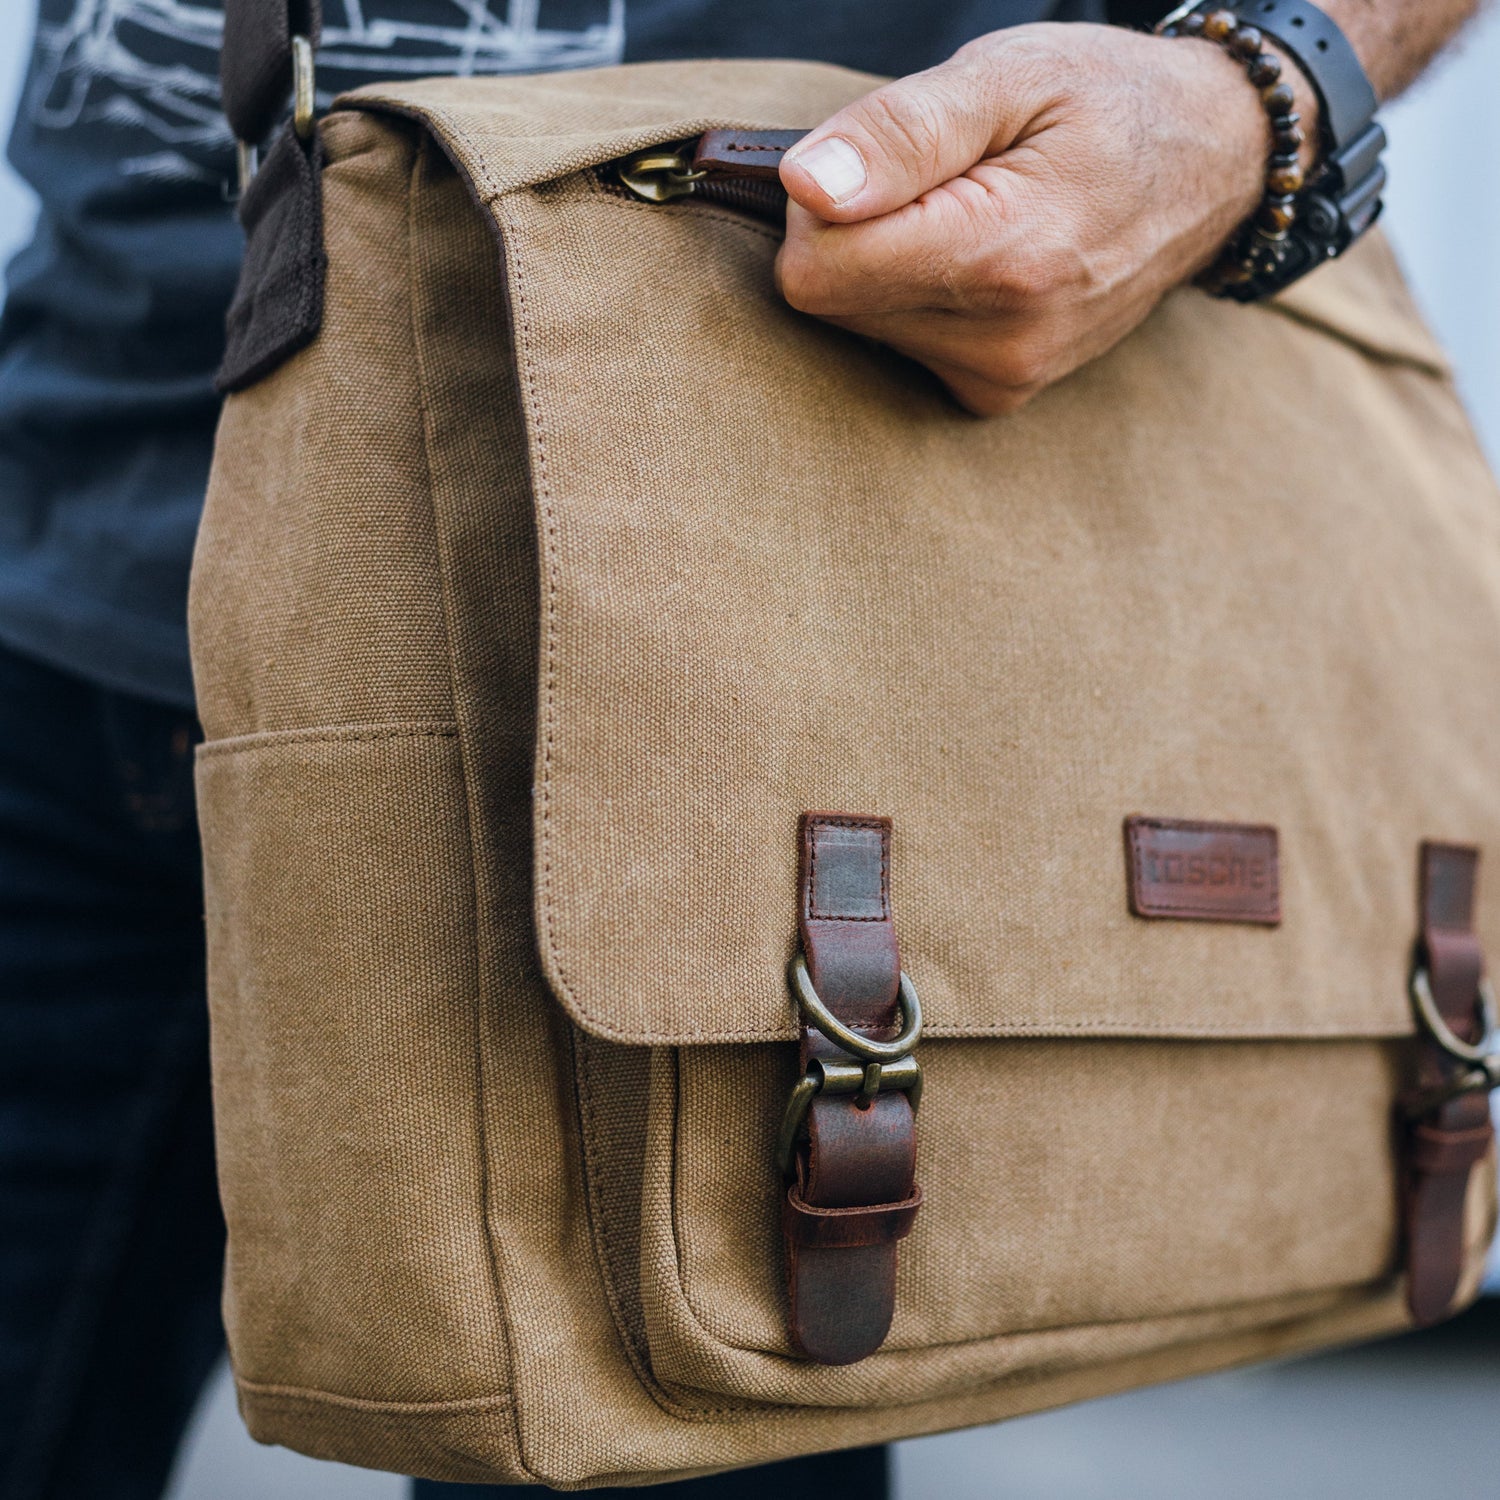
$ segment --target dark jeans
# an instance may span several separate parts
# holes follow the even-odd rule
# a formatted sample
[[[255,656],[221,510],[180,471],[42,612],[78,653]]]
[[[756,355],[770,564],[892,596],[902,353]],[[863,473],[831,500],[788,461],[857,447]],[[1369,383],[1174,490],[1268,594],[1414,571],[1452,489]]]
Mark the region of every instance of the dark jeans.
[[[100,689],[0,649],[0,1500],[156,1500],[194,1402],[223,1345],[218,1306],[223,1234],[213,1173],[203,976],[201,881],[190,772],[197,729],[189,714]],[[885,1500],[885,1455],[877,1449],[676,1485],[607,1493],[678,1500],[729,1500],[772,1492],[780,1500]],[[415,1491],[431,1500],[490,1500],[529,1493],[510,1487],[423,1484]]]

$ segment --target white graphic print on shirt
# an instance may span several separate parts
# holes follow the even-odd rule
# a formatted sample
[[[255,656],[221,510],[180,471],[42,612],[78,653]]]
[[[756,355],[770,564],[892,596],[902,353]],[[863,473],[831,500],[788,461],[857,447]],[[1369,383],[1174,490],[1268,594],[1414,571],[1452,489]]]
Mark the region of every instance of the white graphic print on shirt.
[[[218,55],[222,24],[221,6],[183,0],[44,0],[38,29],[36,66],[23,108],[35,129],[57,131],[123,131],[131,140],[118,162],[123,174],[152,178],[215,180],[223,176],[230,139],[218,102]],[[319,53],[320,108],[339,90],[378,77],[535,71],[613,64],[623,56],[625,0],[325,0],[322,42]]]

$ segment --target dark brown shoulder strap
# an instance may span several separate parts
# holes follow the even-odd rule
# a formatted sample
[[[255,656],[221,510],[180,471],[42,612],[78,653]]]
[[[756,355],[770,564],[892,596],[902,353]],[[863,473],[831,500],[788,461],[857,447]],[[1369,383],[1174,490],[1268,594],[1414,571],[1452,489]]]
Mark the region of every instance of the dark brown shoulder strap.
[[[289,127],[276,138],[261,167],[242,195],[238,212],[246,234],[246,248],[236,292],[226,316],[225,348],[214,386],[223,394],[244,389],[264,377],[317,336],[323,313],[326,260],[323,232],[321,182],[323,151],[319,134],[303,144]]]
[[[897,1240],[909,1232],[921,1198],[915,1183],[915,1134],[912,1104],[904,1092],[876,1093],[873,1097],[822,1092],[810,1104],[783,1210],[793,1344],[805,1357],[829,1364],[848,1364],[873,1354],[887,1335],[894,1309]],[[890,821],[883,818],[811,813],[802,818],[799,912],[803,956],[818,996],[838,1022],[874,1040],[892,1039],[898,1032],[900,963],[890,899]],[[801,1052],[804,1073],[816,1062],[850,1067],[858,1062],[803,1017]]]
[[[227,315],[224,355],[215,379],[216,389],[227,394],[251,386],[317,337],[321,327],[326,263],[323,235],[321,179],[323,156],[321,137],[308,119],[298,131],[290,121],[278,132],[258,173],[255,169],[256,151],[285,116],[294,81],[294,38],[316,45],[320,34],[320,0],[226,0],[220,69],[223,108],[240,147],[239,215],[246,234],[246,251],[234,298]]]
[[[222,106],[237,140],[258,145],[270,134],[287,107],[293,84],[292,37],[305,36],[316,47],[321,31],[320,0],[225,0],[220,66]]]

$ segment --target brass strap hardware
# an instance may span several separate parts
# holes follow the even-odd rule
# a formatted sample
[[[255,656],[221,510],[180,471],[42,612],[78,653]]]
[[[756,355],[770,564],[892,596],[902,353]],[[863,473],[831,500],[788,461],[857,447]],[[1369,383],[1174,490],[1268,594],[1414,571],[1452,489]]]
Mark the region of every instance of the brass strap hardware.
[[[659,204],[690,195],[707,173],[692,167],[691,158],[682,151],[669,147],[660,147],[633,155],[618,164],[616,170],[619,181],[632,194],[643,201]]]
[[[1402,1100],[1401,1113],[1409,1120],[1419,1120],[1452,1100],[1474,1092],[1487,1092],[1500,1086],[1500,1035],[1497,1031],[1496,996],[1487,976],[1479,981],[1475,1005],[1481,1033],[1478,1043],[1465,1043],[1444,1020],[1437,1007],[1428,970],[1419,966],[1412,975],[1411,988],[1413,1007],[1422,1032],[1446,1054],[1466,1066],[1438,1086],[1419,1091]]]
[[[291,38],[293,82],[293,128],[298,138],[305,142],[311,138],[315,123],[315,72],[312,42],[306,35],[296,35]],[[257,143],[236,139],[237,197],[243,197],[259,168],[259,151]]]
[[[293,70],[293,127],[298,137],[305,141],[311,138],[314,125],[315,107],[315,77],[312,42],[307,36],[297,35],[291,38]]]
[[[1430,974],[1419,966],[1412,975],[1411,990],[1414,1009],[1423,1029],[1442,1050],[1459,1061],[1482,1066],[1490,1064],[1500,1052],[1500,1039],[1497,1034],[1496,999],[1492,984],[1487,977],[1480,978],[1476,999],[1476,1012],[1481,1024],[1481,1036],[1477,1043],[1466,1043],[1456,1035],[1440,1014],[1432,991]]]
[[[882,1042],[862,1036],[839,1022],[818,996],[802,955],[793,961],[789,976],[792,992],[810,1020],[830,1041],[863,1061],[854,1063],[812,1058],[807,1072],[792,1089],[780,1127],[776,1151],[777,1164],[784,1177],[792,1173],[797,1142],[813,1100],[820,1095],[857,1095],[856,1104],[865,1107],[881,1092],[905,1091],[914,1114],[920,1104],[923,1082],[920,1064],[911,1053],[921,1035],[922,1017],[917,991],[903,971],[899,981],[903,1023],[901,1033],[894,1041]]]
[[[259,152],[257,147],[251,143],[236,140],[237,198],[243,197],[259,166]]]
[[[900,974],[899,989],[903,1018],[903,1030],[895,1040],[883,1042],[866,1037],[844,1025],[828,1008],[817,994],[804,958],[800,953],[791,965],[790,981],[795,997],[820,1032],[839,1047],[855,1056],[874,1063],[894,1062],[906,1056],[917,1045],[922,1029],[922,1012],[914,986],[904,972]]]
[[[1488,1092],[1500,1087],[1500,1053],[1485,1059],[1483,1064],[1458,1074],[1447,1084],[1407,1096],[1400,1101],[1400,1112],[1407,1121],[1419,1121],[1432,1114],[1444,1104],[1469,1094]]]

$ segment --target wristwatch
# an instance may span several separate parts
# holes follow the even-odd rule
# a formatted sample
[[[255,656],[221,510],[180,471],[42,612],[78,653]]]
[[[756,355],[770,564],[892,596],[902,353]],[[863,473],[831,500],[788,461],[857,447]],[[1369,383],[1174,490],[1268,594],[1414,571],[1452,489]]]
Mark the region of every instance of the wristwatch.
[[[1327,13],[1307,0],[1188,0],[1158,23],[1158,32],[1195,12],[1230,10],[1243,25],[1256,27],[1289,54],[1309,79],[1320,105],[1320,166],[1296,200],[1296,219],[1284,237],[1260,247],[1251,279],[1226,290],[1226,294],[1244,302],[1262,299],[1283,289],[1317,266],[1340,255],[1373,224],[1381,212],[1386,173],[1380,157],[1388,139],[1376,116],[1378,104],[1374,89],[1344,33]]]

